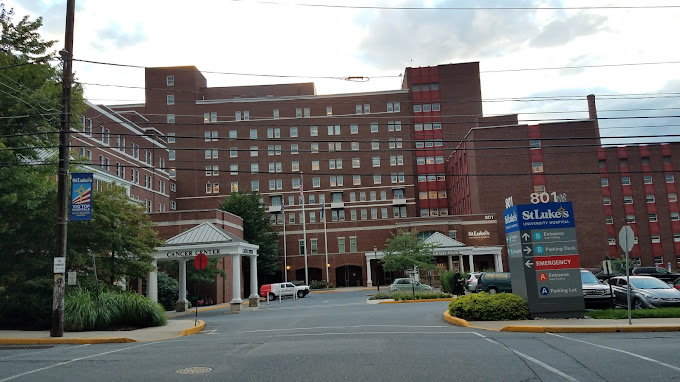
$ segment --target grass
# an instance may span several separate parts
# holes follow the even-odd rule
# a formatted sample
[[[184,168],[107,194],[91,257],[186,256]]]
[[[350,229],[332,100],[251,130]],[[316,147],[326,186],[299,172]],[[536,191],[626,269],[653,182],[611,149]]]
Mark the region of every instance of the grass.
[[[372,300],[383,299],[406,300],[414,300],[413,292],[401,292],[387,293],[381,292],[372,295],[369,299]],[[452,295],[448,293],[436,292],[416,292],[415,297],[416,300],[423,299],[431,299],[448,298],[452,298]]]
[[[82,289],[75,289],[67,294],[65,301],[64,328],[67,331],[110,330],[122,328],[131,329],[165,325],[167,321],[164,308],[159,304],[143,296],[133,293],[100,292],[99,296],[91,291]]]
[[[680,318],[680,308],[658,308],[656,309],[651,309],[631,310],[631,318]],[[608,309],[604,310],[587,311],[586,316],[597,319],[626,319],[628,316],[627,309]]]

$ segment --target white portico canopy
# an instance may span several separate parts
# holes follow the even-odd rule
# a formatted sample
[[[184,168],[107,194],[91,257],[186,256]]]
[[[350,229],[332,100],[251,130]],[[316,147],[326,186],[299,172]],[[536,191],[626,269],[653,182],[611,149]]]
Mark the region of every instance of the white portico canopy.
[[[158,261],[178,261],[180,266],[179,273],[179,294],[178,307],[187,305],[186,294],[186,261],[193,260],[198,254],[203,253],[209,258],[231,256],[233,262],[232,275],[233,287],[231,304],[242,304],[240,276],[241,272],[240,260],[241,256],[249,256],[251,263],[250,269],[251,295],[257,296],[257,266],[256,262],[258,246],[247,242],[240,238],[223,230],[209,222],[205,222],[166,241],[162,247],[156,248],[154,266],[156,266]],[[154,270],[149,275],[148,297],[157,302],[157,274]]]
[[[463,265],[463,256],[468,255],[470,266],[470,272],[474,272],[474,264],[473,257],[476,255],[493,255],[495,270],[499,272],[503,270],[502,259],[502,246],[469,246],[448,236],[438,232],[436,232],[423,241],[424,243],[436,245],[433,251],[433,256],[447,256],[448,260],[449,270],[453,270],[453,264],[452,257],[457,255],[459,260],[460,272],[464,272]],[[383,251],[365,252],[367,272],[367,285],[372,285],[370,260],[374,259],[381,259],[384,255]]]
[[[437,245],[433,252],[433,256],[448,256],[449,270],[453,270],[452,256],[458,256],[459,260],[460,271],[465,272],[462,268],[463,263],[462,259],[464,255],[468,255],[470,267],[469,272],[474,272],[474,264],[473,257],[476,255],[494,255],[494,267],[496,272],[502,272],[503,268],[502,261],[502,246],[468,246],[465,244],[441,233],[436,232],[424,241],[425,243]]]

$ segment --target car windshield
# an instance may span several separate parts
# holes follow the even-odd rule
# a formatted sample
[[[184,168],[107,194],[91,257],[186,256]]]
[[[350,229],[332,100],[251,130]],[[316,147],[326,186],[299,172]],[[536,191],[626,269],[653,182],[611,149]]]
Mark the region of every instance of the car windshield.
[[[671,287],[667,284],[661,280],[654,278],[645,278],[635,279],[631,278],[630,281],[631,285],[637,288],[642,289],[670,289]]]
[[[581,272],[581,279],[583,284],[599,284],[598,280],[591,272],[587,271],[585,272]]]

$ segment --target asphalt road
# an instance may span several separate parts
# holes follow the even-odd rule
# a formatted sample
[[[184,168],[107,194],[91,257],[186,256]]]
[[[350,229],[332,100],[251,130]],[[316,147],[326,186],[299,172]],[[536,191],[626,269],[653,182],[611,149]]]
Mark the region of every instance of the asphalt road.
[[[680,333],[627,333],[579,334],[501,333],[452,326],[443,321],[442,314],[446,307],[446,302],[370,305],[365,303],[366,292],[313,294],[299,300],[286,299],[263,305],[259,310],[233,315],[218,309],[198,314],[207,323],[203,334],[158,342],[46,347],[0,347],[0,380],[37,381],[163,381],[172,380],[213,381],[587,381],[680,381]],[[182,369],[195,374],[179,374]]]

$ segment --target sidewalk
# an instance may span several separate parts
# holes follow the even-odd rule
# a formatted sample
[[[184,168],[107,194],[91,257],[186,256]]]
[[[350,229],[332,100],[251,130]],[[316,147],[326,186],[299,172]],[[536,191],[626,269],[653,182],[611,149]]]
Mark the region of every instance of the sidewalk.
[[[50,331],[34,331],[0,330],[0,344],[5,345],[48,344],[85,344],[108,343],[143,342],[156,341],[190,335],[198,333],[206,326],[202,320],[198,320],[198,325],[194,326],[194,320],[177,320],[169,319],[167,325],[160,327],[156,327],[127,331],[99,331],[77,332],[65,332],[63,337],[50,337]]]
[[[680,331],[680,321],[676,318],[657,318],[633,319],[630,326],[627,319],[594,319],[590,318],[580,319],[545,319],[510,321],[468,321],[449,315],[448,311],[444,311],[444,320],[454,325],[493,331],[522,332],[532,332],[539,333],[543,332],[564,333],[597,333],[620,332],[665,332]]]

